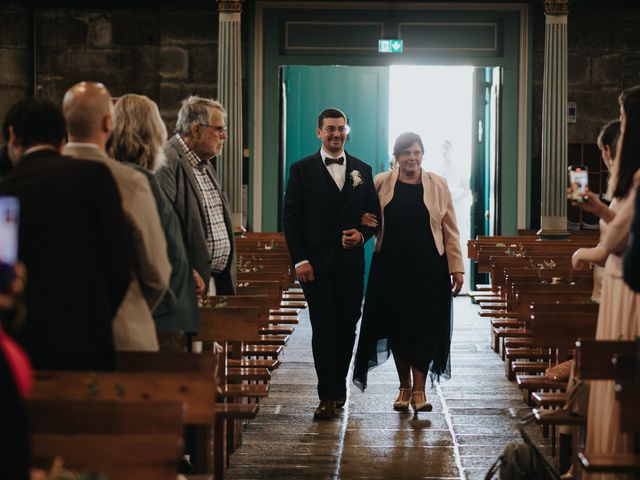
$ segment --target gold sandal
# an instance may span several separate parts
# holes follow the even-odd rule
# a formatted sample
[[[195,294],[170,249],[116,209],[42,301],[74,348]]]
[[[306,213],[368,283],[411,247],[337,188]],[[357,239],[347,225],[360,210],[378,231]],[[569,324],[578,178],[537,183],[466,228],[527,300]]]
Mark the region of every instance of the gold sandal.
[[[410,388],[404,388],[400,387],[398,396],[394,402],[393,405],[394,410],[399,411],[408,411],[411,397],[411,393],[412,389]]]
[[[414,411],[414,416],[417,416],[418,412],[430,412],[433,408],[432,404],[428,403],[426,399],[426,394],[420,391],[416,391],[411,394],[411,398],[410,402],[412,407]]]

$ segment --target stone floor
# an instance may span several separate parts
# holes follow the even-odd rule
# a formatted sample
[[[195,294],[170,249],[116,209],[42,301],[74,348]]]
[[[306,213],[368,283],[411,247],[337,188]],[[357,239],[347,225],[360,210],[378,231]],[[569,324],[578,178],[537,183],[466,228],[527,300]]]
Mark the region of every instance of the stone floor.
[[[506,379],[502,361],[490,348],[487,321],[476,316],[477,307],[465,296],[454,300],[454,331],[452,347],[452,379],[427,390],[427,395],[434,407],[433,412],[420,414],[417,420],[410,414],[394,412],[392,408],[398,385],[392,359],[370,373],[368,390],[363,394],[352,384],[347,405],[335,421],[313,421],[312,414],[317,404],[316,379],[311,352],[311,329],[306,312],[286,348],[282,366],[273,375],[270,396],[262,401],[259,416],[248,425],[243,435],[243,446],[233,454],[226,478],[234,480],[278,479],[481,479],[507,443],[520,440],[514,417],[527,412],[518,388]],[[528,428],[537,444],[545,443],[535,428]],[[542,451],[549,451],[546,443]]]

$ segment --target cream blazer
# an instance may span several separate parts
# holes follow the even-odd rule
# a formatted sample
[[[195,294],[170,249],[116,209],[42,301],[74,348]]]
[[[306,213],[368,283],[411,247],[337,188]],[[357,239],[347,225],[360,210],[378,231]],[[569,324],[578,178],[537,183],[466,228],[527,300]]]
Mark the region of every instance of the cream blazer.
[[[422,171],[422,181],[424,192],[424,203],[430,214],[430,225],[439,255],[447,254],[449,273],[464,272],[464,264],[460,244],[459,234],[451,196],[446,180],[442,177],[430,172]],[[399,171],[396,167],[396,169],[378,174],[374,179],[375,188],[378,194],[382,216],[379,230],[376,234],[374,251],[379,252],[383,241],[384,233],[384,208],[392,200]]]
[[[171,265],[168,258],[167,247],[157,208],[147,178],[132,168],[114,160],[96,146],[85,144],[71,144],[64,147],[63,154],[78,159],[101,162],[108,167],[112,174],[121,196],[124,216],[132,231],[133,255],[134,266],[131,284],[113,322],[113,331],[116,350],[157,351],[159,347],[152,312],[161,300],[169,284]]]

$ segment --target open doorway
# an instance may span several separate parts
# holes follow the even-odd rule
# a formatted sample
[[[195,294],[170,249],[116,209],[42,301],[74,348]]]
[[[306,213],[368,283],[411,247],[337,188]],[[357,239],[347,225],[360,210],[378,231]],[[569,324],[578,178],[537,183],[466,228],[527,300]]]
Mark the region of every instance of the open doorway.
[[[285,66],[281,69],[282,119],[281,126],[280,201],[283,195],[291,164],[317,150],[319,146],[315,133],[317,115],[323,109],[331,106],[344,110],[352,130],[346,145],[348,151],[371,165],[374,174],[392,168],[392,151],[395,138],[404,131],[413,131],[421,135],[425,148],[423,168],[445,177],[448,182],[461,235],[461,247],[465,258],[467,239],[489,234],[490,218],[495,219],[496,199],[496,176],[498,126],[496,105],[499,99],[492,94],[492,68],[465,66],[404,66],[374,67],[324,66]],[[465,289],[474,288],[477,279],[468,260],[466,264]],[[371,245],[367,245],[367,256],[371,254]]]
[[[396,137],[402,132],[412,131],[420,135],[426,148],[422,166],[425,170],[433,172],[445,178],[449,186],[460,234],[460,242],[464,254],[467,242],[471,237],[471,208],[473,198],[471,188],[473,92],[474,68],[469,66],[403,66],[390,66],[389,95],[389,145],[392,147]],[[466,259],[465,266],[466,273],[470,272],[470,263]],[[465,291],[470,283],[465,282]]]

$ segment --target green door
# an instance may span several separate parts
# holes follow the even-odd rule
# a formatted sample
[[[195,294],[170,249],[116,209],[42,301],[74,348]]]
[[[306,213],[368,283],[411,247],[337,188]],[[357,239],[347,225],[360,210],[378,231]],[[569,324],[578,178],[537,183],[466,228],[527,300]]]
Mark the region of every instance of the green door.
[[[475,238],[480,235],[499,235],[499,224],[497,220],[500,216],[498,194],[500,187],[500,178],[498,169],[500,153],[500,130],[499,126],[500,110],[500,96],[502,72],[501,68],[483,67],[474,70],[473,122],[471,188],[473,196],[473,202],[471,212],[471,238]],[[476,263],[471,263],[470,286],[473,290],[478,283],[488,283],[488,275],[478,273]]]
[[[318,114],[326,108],[335,107],[346,113],[351,130],[345,148],[348,152],[369,164],[372,168],[374,175],[388,168],[390,155],[388,141],[388,106],[389,72],[388,67],[309,66],[283,66],[282,70],[283,102],[283,120],[282,137],[283,155],[281,161],[283,183],[280,190],[282,199],[289,174],[290,167],[294,162],[311,154],[320,149],[320,143],[316,135],[317,121]],[[365,248],[367,276],[374,242],[369,241]]]

